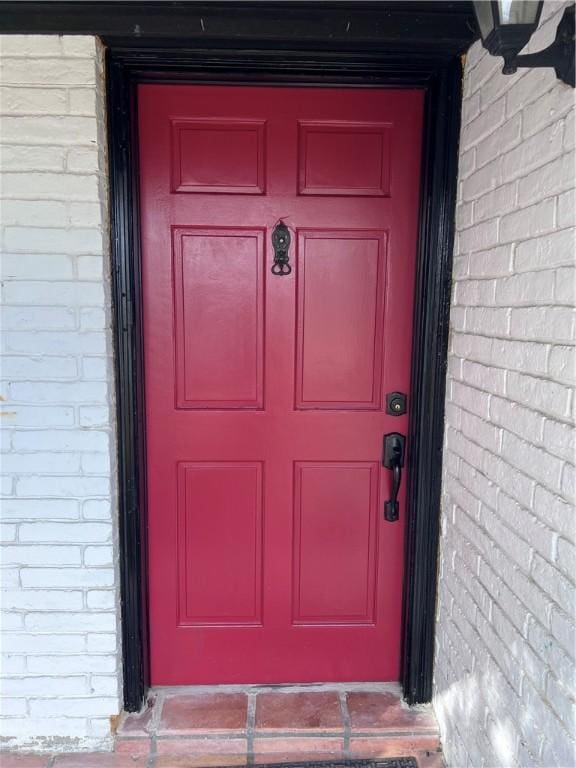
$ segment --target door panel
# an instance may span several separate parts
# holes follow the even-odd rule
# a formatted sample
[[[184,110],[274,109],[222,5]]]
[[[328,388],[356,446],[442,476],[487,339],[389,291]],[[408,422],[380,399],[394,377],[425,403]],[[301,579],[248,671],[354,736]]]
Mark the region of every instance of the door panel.
[[[248,625],[261,623],[262,537],[262,463],[223,463],[181,463],[178,468],[178,519],[179,625]]]
[[[264,150],[265,122],[259,121],[220,119],[188,120],[171,120],[172,134],[172,192],[210,193],[263,194],[265,182],[265,159]]]
[[[378,463],[335,463],[298,462],[295,467],[294,520],[294,623],[343,626],[358,623],[373,624],[374,616],[376,547]]]
[[[385,413],[385,392],[409,390],[414,276],[423,95],[419,90],[343,89],[165,85],[146,84],[138,88],[146,408],[151,670],[153,684],[238,683],[393,680],[399,677],[405,511],[402,487],[400,521],[387,524],[382,511],[391,487],[390,472],[381,467],[382,439],[385,432],[406,432],[408,416],[394,417]],[[290,276],[272,276],[272,231],[281,219],[291,231]]]
[[[380,407],[384,294],[385,233],[375,231],[361,231],[318,230],[301,232],[299,237],[297,269],[298,315],[297,337],[298,351],[297,374],[297,408],[327,408],[343,410]]]
[[[174,231],[174,263],[175,339],[177,347],[177,402],[179,408],[261,408],[263,391],[263,334],[264,312],[263,280],[264,264],[264,234],[262,230],[205,229],[179,228]]]
[[[299,121],[299,194],[314,195],[336,195],[389,196],[389,124],[316,121]]]

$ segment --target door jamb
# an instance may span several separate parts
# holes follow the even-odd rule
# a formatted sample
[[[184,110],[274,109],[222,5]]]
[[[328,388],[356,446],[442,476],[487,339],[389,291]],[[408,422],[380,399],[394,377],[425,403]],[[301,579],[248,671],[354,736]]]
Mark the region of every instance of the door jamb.
[[[461,100],[462,65],[458,56],[423,58],[410,53],[385,55],[372,51],[314,51],[219,48],[176,49],[155,47],[152,43],[132,47],[112,42],[107,51],[108,124],[110,176],[112,282],[116,367],[120,555],[124,704],[126,711],[140,710],[149,687],[148,646],[145,445],[141,286],[139,238],[135,85],[140,82],[168,82],[287,85],[424,88],[425,94],[424,135],[412,354],[411,403],[408,433],[410,460],[408,483],[401,684],[408,704],[431,700],[433,669],[445,390]]]

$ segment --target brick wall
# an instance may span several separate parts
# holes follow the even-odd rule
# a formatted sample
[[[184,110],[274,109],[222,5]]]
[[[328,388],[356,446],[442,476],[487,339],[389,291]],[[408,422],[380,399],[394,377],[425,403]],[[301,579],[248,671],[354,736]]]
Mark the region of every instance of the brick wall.
[[[4,36],[0,38],[1,159],[4,172],[1,189],[3,310],[2,409],[3,438],[2,471],[2,655],[2,733],[12,746],[39,743],[42,736],[74,749],[106,744],[110,731],[109,716],[119,712],[116,578],[113,563],[112,479],[113,475],[112,376],[107,247],[102,60],[94,37]]]
[[[476,42],[466,62],[448,380],[441,565],[434,697],[448,765],[454,768],[493,766],[576,766],[570,732],[574,733],[574,580],[576,572],[574,541],[574,435],[571,415],[575,406],[574,229],[574,90],[559,82],[551,70],[521,71],[516,76],[501,75],[501,60],[488,56]],[[552,41],[564,4],[545,3],[543,25],[533,40],[532,51]]]

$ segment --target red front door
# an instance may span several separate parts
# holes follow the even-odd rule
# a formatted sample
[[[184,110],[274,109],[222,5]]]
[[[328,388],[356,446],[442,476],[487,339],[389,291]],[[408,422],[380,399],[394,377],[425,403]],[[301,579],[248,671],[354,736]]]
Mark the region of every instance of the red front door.
[[[398,90],[142,85],[138,90],[139,108],[148,495],[151,667],[153,684],[236,683],[395,680],[399,677],[405,511],[403,482],[399,523],[385,522],[382,509],[391,489],[391,473],[381,466],[383,434],[394,431],[406,433],[407,417],[386,414],[386,392],[409,390],[423,95],[418,90]],[[291,234],[289,275],[273,276],[272,230],[282,220]]]

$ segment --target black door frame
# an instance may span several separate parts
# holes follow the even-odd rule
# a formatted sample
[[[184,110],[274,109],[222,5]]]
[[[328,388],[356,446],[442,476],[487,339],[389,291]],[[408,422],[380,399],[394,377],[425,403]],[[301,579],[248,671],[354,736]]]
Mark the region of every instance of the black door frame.
[[[141,82],[166,82],[420,88],[425,90],[423,162],[415,300],[410,418],[409,423],[410,468],[407,492],[406,565],[403,614],[402,683],[405,699],[411,704],[430,701],[432,692],[445,388],[460,119],[462,65],[459,57],[452,54],[420,56],[407,50],[384,55],[381,50],[345,49],[335,51],[319,46],[312,50],[251,44],[249,49],[231,40],[229,46],[185,48],[108,40],[107,75],[112,246],[112,274],[117,383],[117,418],[124,706],[129,712],[141,708],[149,686],[146,539],[146,486],[141,287],[139,243],[135,85]]]

